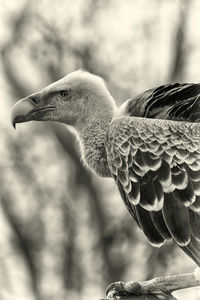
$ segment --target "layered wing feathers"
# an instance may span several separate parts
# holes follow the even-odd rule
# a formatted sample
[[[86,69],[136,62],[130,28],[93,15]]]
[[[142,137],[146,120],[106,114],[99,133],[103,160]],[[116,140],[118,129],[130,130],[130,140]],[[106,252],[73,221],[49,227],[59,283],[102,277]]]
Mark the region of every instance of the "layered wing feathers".
[[[164,243],[165,239],[172,237],[180,247],[186,247],[189,243],[192,236],[199,238],[200,232],[198,227],[200,223],[200,217],[197,211],[200,211],[200,126],[198,123],[181,122],[132,117],[123,117],[113,121],[110,126],[106,141],[106,147],[108,163],[111,172],[121,190],[122,197],[132,214],[150,242],[155,245],[160,245]]]

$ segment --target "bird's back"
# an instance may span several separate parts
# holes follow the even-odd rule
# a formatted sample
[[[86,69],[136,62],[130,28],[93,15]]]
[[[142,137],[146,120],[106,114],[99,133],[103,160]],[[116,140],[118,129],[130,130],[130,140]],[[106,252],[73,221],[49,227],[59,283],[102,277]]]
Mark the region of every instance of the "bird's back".
[[[125,115],[152,118],[178,120],[197,121],[199,117],[197,113],[197,107],[200,101],[200,84],[186,83],[176,83],[172,84],[163,85],[159,87],[148,90],[126,101],[125,105],[123,107],[123,112]]]

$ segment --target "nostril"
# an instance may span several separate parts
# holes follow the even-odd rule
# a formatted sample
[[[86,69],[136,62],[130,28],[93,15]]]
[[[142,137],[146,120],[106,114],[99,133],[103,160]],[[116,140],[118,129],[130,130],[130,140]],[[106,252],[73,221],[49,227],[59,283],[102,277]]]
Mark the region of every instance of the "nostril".
[[[33,102],[35,102],[33,103],[37,105],[38,103],[37,102],[37,98],[35,97],[30,97],[31,101]]]
[[[28,97],[32,103],[33,105],[38,106],[40,103],[40,93],[35,93],[30,95],[28,96],[30,97]]]

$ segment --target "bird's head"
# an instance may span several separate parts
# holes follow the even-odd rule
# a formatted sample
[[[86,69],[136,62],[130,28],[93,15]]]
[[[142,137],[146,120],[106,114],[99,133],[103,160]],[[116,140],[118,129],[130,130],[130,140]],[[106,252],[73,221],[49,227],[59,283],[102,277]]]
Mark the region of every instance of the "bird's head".
[[[115,107],[115,103],[101,78],[86,71],[78,70],[51,84],[37,93],[28,96],[19,101],[13,106],[11,114],[11,120],[14,127],[16,123],[26,122],[31,120],[42,121],[55,121],[60,122],[77,127],[78,128],[91,121],[102,116],[106,116],[111,115],[112,118]]]

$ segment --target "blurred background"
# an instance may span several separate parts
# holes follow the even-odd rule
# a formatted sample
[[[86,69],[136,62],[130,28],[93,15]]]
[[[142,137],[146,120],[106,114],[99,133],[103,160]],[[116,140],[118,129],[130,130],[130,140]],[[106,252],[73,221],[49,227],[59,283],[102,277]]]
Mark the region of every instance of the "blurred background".
[[[33,122],[19,125],[16,131],[11,127],[9,114],[12,106],[19,99],[44,87],[48,84],[79,68],[84,68],[104,78],[111,93],[119,105],[125,100],[149,88],[169,82],[200,82],[200,2],[196,0],[72,0],[42,0],[28,1],[0,0],[0,126],[1,141],[0,146],[0,174],[1,180],[0,201],[0,300],[25,300],[65,300],[97,300],[104,297],[106,285],[119,280],[144,280],[161,275],[192,271],[196,265],[173,244],[169,243],[160,249],[154,248],[149,245],[127,211],[112,180],[99,178],[84,167],[80,159],[79,146],[71,132],[61,124]],[[190,289],[176,294],[179,299],[200,299],[199,289]]]

